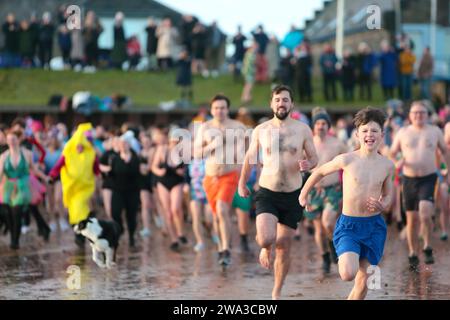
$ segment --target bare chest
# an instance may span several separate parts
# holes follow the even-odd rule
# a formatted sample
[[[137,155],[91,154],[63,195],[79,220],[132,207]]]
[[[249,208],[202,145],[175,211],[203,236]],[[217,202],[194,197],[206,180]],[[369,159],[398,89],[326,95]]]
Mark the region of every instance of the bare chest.
[[[299,133],[292,129],[282,130],[284,129],[272,129],[261,132],[260,140],[263,154],[267,156],[273,156],[275,152],[281,157],[289,156],[291,157],[295,157],[299,155],[303,148],[302,147],[304,143],[304,139]]]
[[[407,133],[403,135],[401,142],[403,148],[407,150],[412,151],[417,150],[434,152],[437,147],[437,137],[431,132],[427,132],[423,134],[411,133]]]
[[[340,151],[338,145],[334,143],[314,143],[317,153],[319,160],[319,164],[323,164],[330,161],[340,154]]]
[[[374,164],[363,162],[359,162],[348,166],[344,171],[344,182],[349,182],[353,185],[357,187],[358,190],[362,190],[368,187],[371,189],[377,189],[381,190],[381,188],[388,173],[388,169],[383,166],[377,166]]]

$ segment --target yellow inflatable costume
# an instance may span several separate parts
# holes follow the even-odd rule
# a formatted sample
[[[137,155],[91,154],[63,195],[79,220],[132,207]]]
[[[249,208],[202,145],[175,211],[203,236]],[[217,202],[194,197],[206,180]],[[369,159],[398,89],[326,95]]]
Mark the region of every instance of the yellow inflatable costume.
[[[76,131],[70,140],[66,144],[62,154],[65,160],[65,163],[61,170],[61,180],[63,192],[63,202],[65,207],[68,208],[70,225],[76,224],[88,218],[90,212],[89,201],[95,190],[95,177],[93,169],[96,154],[93,146],[87,138],[86,133],[92,129],[91,123],[83,123],[78,126]],[[81,153],[79,145],[83,146]]]

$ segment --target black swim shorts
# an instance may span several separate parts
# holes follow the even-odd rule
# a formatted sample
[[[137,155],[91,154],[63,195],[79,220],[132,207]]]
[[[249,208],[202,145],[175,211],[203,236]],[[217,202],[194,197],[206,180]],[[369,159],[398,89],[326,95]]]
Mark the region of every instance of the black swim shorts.
[[[278,217],[278,222],[295,230],[299,221],[302,219],[303,209],[299,203],[298,198],[300,194],[300,189],[289,193],[279,192],[275,192],[262,187],[255,193],[256,211],[256,215],[263,213],[268,213]]]
[[[422,177],[412,177],[403,176],[403,197],[405,209],[407,211],[418,211],[420,201],[427,201],[434,202],[434,195],[437,178],[437,174],[435,173]]]

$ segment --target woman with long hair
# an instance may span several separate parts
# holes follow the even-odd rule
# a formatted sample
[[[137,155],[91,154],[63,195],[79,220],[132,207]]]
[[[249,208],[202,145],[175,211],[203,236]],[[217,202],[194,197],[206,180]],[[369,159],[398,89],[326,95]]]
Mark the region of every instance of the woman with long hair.
[[[185,166],[181,158],[181,155],[176,152],[176,147],[179,142],[179,138],[174,135],[172,131],[169,135],[169,140],[168,144],[163,144],[157,147],[152,165],[152,172],[157,176],[157,189],[165,215],[165,221],[170,238],[172,242],[170,248],[172,251],[179,251],[180,244],[187,244],[187,239],[184,234],[184,218],[182,209],[183,197],[183,186],[185,182]]]
[[[97,66],[99,51],[98,43],[98,39],[100,35],[103,31],[103,29],[97,17],[93,11],[88,11],[86,15],[84,27],[82,31],[83,32],[84,48],[85,55],[86,59],[86,63],[88,66],[92,66],[96,67]]]
[[[2,202],[6,206],[8,211],[7,216],[7,221],[11,237],[11,241],[10,248],[15,250],[19,248],[19,241],[21,230],[21,225],[23,216],[26,209],[30,204],[32,200],[32,194],[30,186],[30,173],[34,173],[38,177],[48,182],[49,178],[33,165],[31,152],[20,146],[20,143],[23,132],[18,130],[11,130],[7,133],[6,140],[9,149],[3,153],[0,158],[0,177],[3,181],[3,187]]]
[[[38,166],[35,168],[39,168],[43,167],[45,156],[45,150],[42,144],[39,142],[42,137],[42,127],[41,123],[30,118],[25,119],[18,117],[12,121],[11,129],[18,134],[21,146],[32,153],[32,161]],[[30,228],[30,216],[33,216],[38,227],[38,232],[47,242],[51,230],[42,216],[39,209],[39,204],[44,200],[45,186],[32,174],[30,175],[31,191],[31,202],[27,207],[23,216],[23,221],[21,229],[22,234],[26,234]]]

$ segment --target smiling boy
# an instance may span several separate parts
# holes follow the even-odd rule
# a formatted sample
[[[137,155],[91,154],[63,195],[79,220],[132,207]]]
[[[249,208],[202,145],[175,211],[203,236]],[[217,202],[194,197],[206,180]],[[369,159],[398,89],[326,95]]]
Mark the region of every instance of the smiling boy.
[[[316,184],[324,177],[343,169],[343,212],[337,221],[333,240],[339,260],[339,273],[343,281],[355,281],[353,289],[347,299],[364,299],[368,289],[366,284],[368,277],[367,270],[370,265],[378,265],[382,257],[387,231],[385,222],[381,215],[390,205],[391,201],[392,181],[391,177],[394,171],[394,164],[387,158],[381,155],[378,150],[384,136],[383,127],[386,118],[382,110],[368,107],[358,112],[354,119],[354,123],[357,130],[356,134],[361,147],[356,151],[339,155],[313,172],[303,188],[299,197],[300,204],[307,209],[310,205],[308,195]]]

